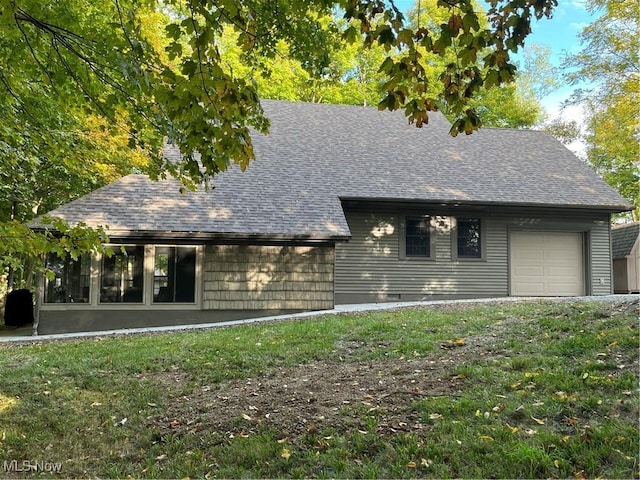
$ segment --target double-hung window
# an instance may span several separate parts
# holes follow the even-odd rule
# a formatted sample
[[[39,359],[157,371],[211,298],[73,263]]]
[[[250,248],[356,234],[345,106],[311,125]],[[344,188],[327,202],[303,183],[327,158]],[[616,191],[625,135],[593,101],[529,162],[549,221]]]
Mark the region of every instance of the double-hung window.
[[[429,215],[421,216],[409,216],[405,217],[405,244],[404,253],[406,257],[421,257],[428,258],[432,256],[431,247],[431,223]]]
[[[456,250],[457,258],[464,259],[482,258],[482,243],[481,218],[457,218]]]

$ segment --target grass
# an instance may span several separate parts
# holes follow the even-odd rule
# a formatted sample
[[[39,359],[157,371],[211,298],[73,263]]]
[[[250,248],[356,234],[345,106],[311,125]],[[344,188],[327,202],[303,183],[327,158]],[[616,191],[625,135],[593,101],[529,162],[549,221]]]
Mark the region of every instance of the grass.
[[[595,303],[529,303],[458,309],[414,309],[180,333],[91,339],[4,346],[0,353],[0,458],[3,477],[18,478],[43,476],[172,478],[197,477],[378,478],[382,477],[583,478],[638,478],[639,416],[638,385],[638,322],[636,309]],[[313,369],[327,375],[351,373],[356,366],[370,366],[379,376],[352,378],[375,394],[378,378],[390,384],[405,370],[421,367],[413,376],[423,382],[427,374],[437,393],[405,391],[410,385],[399,385],[367,403],[348,396],[317,428],[308,422],[300,431],[292,418],[281,424],[252,424],[233,413],[232,403],[251,405],[252,398],[229,398],[228,419],[209,420],[207,414],[212,405],[203,390],[231,396],[234,386],[270,381],[277,386],[283,371],[291,383]],[[17,468],[23,461],[61,463],[60,474]],[[185,429],[173,429],[167,426],[182,404],[191,407],[178,420]],[[290,396],[259,399],[276,407],[290,402]],[[300,406],[300,415],[311,415],[316,405]]]

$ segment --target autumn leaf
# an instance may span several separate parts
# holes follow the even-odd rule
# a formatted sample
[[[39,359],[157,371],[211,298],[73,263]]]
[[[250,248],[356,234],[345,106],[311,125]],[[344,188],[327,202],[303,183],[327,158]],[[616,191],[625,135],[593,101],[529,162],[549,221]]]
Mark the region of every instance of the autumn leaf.
[[[285,448],[282,450],[281,457],[284,458],[286,460],[288,460],[289,459],[291,455],[289,450]]]
[[[416,468],[416,466],[417,466],[415,462],[411,461],[409,462],[408,462],[406,466],[409,468]]]
[[[531,416],[530,418],[534,420],[537,424],[541,425],[545,425],[545,421]]]

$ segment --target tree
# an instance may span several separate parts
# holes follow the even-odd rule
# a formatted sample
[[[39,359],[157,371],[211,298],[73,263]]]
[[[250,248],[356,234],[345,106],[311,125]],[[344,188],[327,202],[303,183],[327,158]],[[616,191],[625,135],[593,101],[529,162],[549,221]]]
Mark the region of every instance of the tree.
[[[38,0],[0,0],[3,68],[1,77],[4,87],[19,104],[22,98],[17,88],[24,80],[47,89],[66,105],[88,108],[113,121],[119,108],[128,113],[123,127],[137,144],[151,148],[157,156],[164,135],[177,143],[186,159],[181,165],[156,164],[156,172],[169,171],[187,181],[202,182],[234,162],[245,168],[253,157],[249,128],[265,133],[269,126],[261,108],[254,84],[223,69],[224,60],[217,42],[226,26],[238,31],[238,46],[256,60],[251,66],[270,72],[258,57],[275,58],[280,40],[290,45],[289,55],[313,75],[328,67],[327,47],[335,37],[336,26],[321,23],[338,6],[349,25],[341,35],[350,42],[363,41],[366,48],[377,44],[395,55],[384,58],[379,68],[388,78],[380,108],[403,109],[410,120],[420,126],[428,119],[428,112],[437,107],[436,99],[427,93],[432,83],[421,64],[423,49],[446,59],[453,50],[455,61],[448,63],[438,80],[439,100],[447,105],[456,119],[451,133],[471,132],[480,125],[478,116],[468,103],[481,87],[499,86],[514,80],[515,68],[508,54],[517,51],[530,31],[531,19],[550,16],[556,0],[533,2],[493,0],[488,12],[488,28],[481,28],[480,15],[471,0],[447,2],[447,19],[433,29],[411,27],[393,3],[380,0],[277,0],[272,2],[227,0],[169,0],[164,2],[125,0],[98,3],[81,0],[58,2]],[[165,14],[165,37],[155,45],[143,22],[146,16]],[[480,54],[484,68],[476,67]]]
[[[577,90],[571,101],[585,105],[587,111],[585,140],[587,147],[587,157],[592,166],[615,188],[628,200],[635,205],[634,219],[640,219],[640,200],[638,162],[640,155],[639,121],[640,117],[640,4],[634,0],[588,0],[587,5],[593,11],[602,10],[602,14],[590,25],[584,28],[580,35],[582,50],[577,54],[568,56],[563,63],[569,81],[574,85],[586,81],[588,86]]]
[[[237,44],[239,34],[229,27],[224,30],[219,43],[220,51],[228,70],[238,76],[255,81],[258,94],[262,98],[361,105],[376,104],[385,96],[385,84],[388,78],[379,71],[379,67],[388,55],[395,60],[400,59],[404,52],[387,52],[382,45],[374,44],[367,48],[362,40],[350,43],[340,38],[340,34],[357,21],[346,22],[334,16],[322,18],[323,25],[335,24],[336,31],[327,53],[329,62],[315,77],[305,69],[301,62],[291,58],[289,45],[281,40],[276,47],[277,55],[273,58],[259,57],[260,65],[266,64],[270,73],[266,77],[246,59],[247,54]],[[484,125],[517,128],[532,126],[540,119],[542,110],[538,101],[536,86],[540,83],[536,75],[530,74],[532,60],[528,57],[522,74],[518,74],[514,82],[490,89],[481,88],[469,103],[477,111]],[[420,0],[408,14],[409,24],[414,30],[424,26],[434,30],[449,17],[449,7],[438,6],[436,0]],[[431,86],[428,93],[438,99],[438,77],[455,58],[452,52],[445,58],[421,48],[421,66],[428,75]],[[437,104],[445,114],[455,119],[445,102],[438,100]],[[481,28],[488,28],[486,20],[481,18]],[[476,4],[475,8],[482,11],[482,6]],[[543,70],[536,68],[538,74]]]
[[[541,87],[542,83],[551,81],[547,68],[548,64],[545,60],[549,53],[538,46],[534,46],[534,54],[526,53],[524,64],[514,76],[513,81],[505,83],[496,88],[479,87],[468,103],[477,113],[485,126],[521,128],[535,125],[542,118],[542,109],[539,100],[544,94]],[[412,28],[434,30],[439,28],[447,22],[450,14],[448,4],[435,0],[418,0],[408,14]],[[452,41],[452,49],[443,55],[423,48],[418,47],[422,56],[422,66],[429,77],[430,88],[429,94],[437,98],[440,93],[438,89],[439,78],[449,65],[459,62],[456,56],[459,40],[455,37]],[[468,65],[481,70],[486,68],[481,59],[490,52],[488,48],[478,53],[477,60]],[[445,101],[438,102],[444,114],[455,120],[455,110]],[[480,15],[479,20],[480,29],[489,29],[488,20]],[[477,12],[483,9],[479,2],[473,1],[473,7]],[[533,63],[542,64],[545,68],[533,68]]]

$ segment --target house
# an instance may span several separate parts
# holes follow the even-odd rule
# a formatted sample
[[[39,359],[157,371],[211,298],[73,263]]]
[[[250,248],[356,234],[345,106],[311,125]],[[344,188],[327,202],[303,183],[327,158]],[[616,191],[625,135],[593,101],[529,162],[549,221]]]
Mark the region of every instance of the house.
[[[408,124],[403,114],[366,107],[263,101],[264,108],[272,123],[270,135],[254,135],[256,159],[244,173],[234,167],[216,177],[214,190],[179,193],[179,184],[170,179],[155,182],[143,175],[130,175],[48,213],[69,221],[108,226],[110,238],[117,247],[114,256],[48,259],[56,278],[46,282],[40,317],[40,333],[206,322],[299,311],[329,309],[336,304],[476,297],[605,295],[613,291],[610,246],[610,215],[631,207],[594,172],[551,136],[541,131],[485,128],[469,136],[450,137],[448,121],[440,114],[432,114],[428,125],[420,129]],[[167,146],[167,158],[180,158],[176,148]]]
[[[640,290],[640,222],[631,223],[614,226],[611,233],[612,239],[612,249],[614,284],[614,293],[638,293]]]

